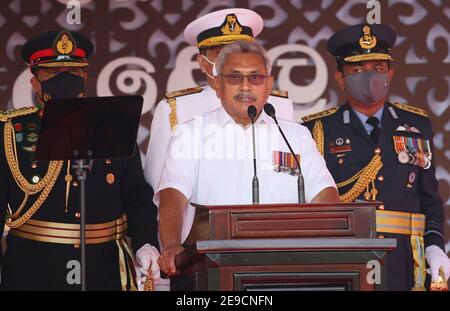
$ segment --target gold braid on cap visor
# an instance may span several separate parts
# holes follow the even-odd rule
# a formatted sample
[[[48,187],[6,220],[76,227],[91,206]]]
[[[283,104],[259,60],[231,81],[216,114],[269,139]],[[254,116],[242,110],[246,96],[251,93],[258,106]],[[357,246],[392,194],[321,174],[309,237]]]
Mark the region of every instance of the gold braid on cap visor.
[[[393,59],[390,55],[381,53],[372,53],[368,54],[363,54],[345,57],[344,60],[346,62],[357,62],[375,60],[388,60],[393,61]]]
[[[215,46],[220,45],[228,44],[238,40],[242,40],[253,41],[255,40],[255,38],[249,35],[243,34],[239,34],[235,35],[224,35],[212,37],[205,39],[198,43],[198,48]]]

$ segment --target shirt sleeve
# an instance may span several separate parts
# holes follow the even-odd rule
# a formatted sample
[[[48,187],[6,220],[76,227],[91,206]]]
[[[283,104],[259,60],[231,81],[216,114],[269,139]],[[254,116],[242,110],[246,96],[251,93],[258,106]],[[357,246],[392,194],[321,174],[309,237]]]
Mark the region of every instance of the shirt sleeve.
[[[149,142],[144,163],[144,175],[147,181],[155,190],[158,189],[161,176],[162,173],[171,135],[171,130],[169,118],[170,108],[166,101],[162,99],[156,107],[151,126]]]
[[[154,203],[159,207],[159,192],[164,189],[169,188],[173,188],[181,192],[186,198],[189,201],[192,195],[196,183],[198,159],[195,155],[198,154],[198,147],[194,143],[195,141],[200,142],[200,140],[196,140],[193,136],[195,134],[193,130],[190,126],[183,124],[177,125],[177,127],[172,137],[171,137],[159,186],[157,192],[154,197]]]
[[[301,137],[300,142],[301,152],[300,154],[302,171],[304,178],[306,202],[311,202],[316,195],[326,188],[331,187],[337,188],[335,182],[327,167],[324,159],[317,149],[316,144],[307,128],[301,125],[298,125],[299,130],[298,137]]]
[[[434,158],[431,159],[431,166],[427,169],[419,169],[418,189],[420,204],[420,211],[425,214],[426,218],[425,233],[424,242],[426,247],[433,245],[436,245],[445,250],[444,221],[445,218],[443,204],[442,200],[439,195],[438,188],[438,182],[436,178],[436,170]],[[431,122],[429,119],[425,119],[427,123],[424,129],[426,138],[429,139],[432,155],[434,151],[432,136],[433,137]]]

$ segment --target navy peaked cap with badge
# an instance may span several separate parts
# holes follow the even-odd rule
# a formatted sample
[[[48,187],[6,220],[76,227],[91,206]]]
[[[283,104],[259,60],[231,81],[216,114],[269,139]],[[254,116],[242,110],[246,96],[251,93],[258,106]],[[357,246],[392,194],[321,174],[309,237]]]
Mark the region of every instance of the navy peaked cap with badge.
[[[85,67],[89,65],[87,60],[92,54],[94,50],[94,46],[90,39],[80,33],[71,31],[61,30],[59,31],[50,31],[39,34],[28,40],[23,46],[21,55],[24,61],[32,67]]]
[[[335,57],[337,63],[350,63],[373,60],[393,60],[391,56],[391,49],[394,45],[396,40],[396,31],[391,27],[384,24],[361,24],[347,27],[333,34],[327,42],[327,49],[329,53]]]
[[[251,10],[243,8],[230,8],[209,13],[200,17],[187,25],[184,31],[184,38],[190,45],[195,45],[199,48],[209,48],[228,44],[238,40],[242,40],[253,41],[256,36],[263,30],[263,20],[261,16],[255,12]]]

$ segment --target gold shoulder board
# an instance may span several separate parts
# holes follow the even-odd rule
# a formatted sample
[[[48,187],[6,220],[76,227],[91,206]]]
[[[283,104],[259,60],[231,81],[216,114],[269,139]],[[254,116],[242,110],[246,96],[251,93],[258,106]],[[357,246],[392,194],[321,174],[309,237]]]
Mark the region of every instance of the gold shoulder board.
[[[280,90],[272,90],[270,94],[270,95],[284,98],[288,98],[288,91]]]
[[[427,112],[423,109],[408,105],[409,104],[396,103],[392,104],[397,108],[419,115],[426,117],[428,117],[428,116]]]
[[[11,109],[4,111],[0,111],[0,121],[2,122],[6,122],[16,117],[27,115],[34,113],[39,110],[38,109],[37,107],[25,107],[23,108],[15,109]]]
[[[165,94],[165,96],[167,99],[179,97],[187,95],[201,92],[204,89],[201,87],[192,87],[194,88],[189,88],[172,92],[169,92]]]
[[[333,114],[339,109],[338,107],[334,107],[324,111],[313,114],[303,117],[302,118],[303,122],[307,122],[311,120],[313,120],[327,116]]]

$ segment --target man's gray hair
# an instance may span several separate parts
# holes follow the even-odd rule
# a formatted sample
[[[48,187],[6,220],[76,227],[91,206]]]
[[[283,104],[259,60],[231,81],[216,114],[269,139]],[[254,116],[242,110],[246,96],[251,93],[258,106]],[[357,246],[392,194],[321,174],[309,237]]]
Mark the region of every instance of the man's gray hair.
[[[266,50],[257,43],[253,41],[242,40],[238,40],[234,42],[226,45],[221,49],[221,50],[216,61],[216,69],[218,74],[221,74],[228,55],[235,53],[254,53],[261,56],[264,62],[264,64],[267,70],[267,74],[270,74],[271,70],[271,62],[267,54]]]

